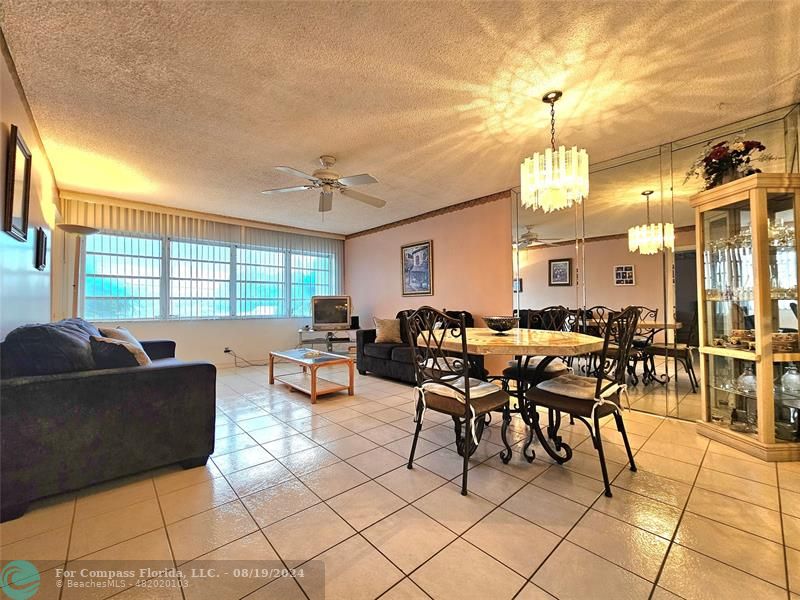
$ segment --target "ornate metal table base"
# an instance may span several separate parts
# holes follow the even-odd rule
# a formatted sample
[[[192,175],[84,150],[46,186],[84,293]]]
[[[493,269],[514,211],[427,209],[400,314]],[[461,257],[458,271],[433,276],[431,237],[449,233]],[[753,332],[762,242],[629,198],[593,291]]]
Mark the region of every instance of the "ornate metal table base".
[[[535,458],[535,451],[531,449],[534,433],[545,451],[551,458],[559,464],[569,461],[573,454],[570,446],[562,441],[562,437],[558,435],[561,419],[561,413],[552,409],[548,410],[548,416],[547,437],[543,433],[540,423],[540,417],[535,405],[528,400],[525,393],[529,385],[534,385],[543,379],[546,367],[557,357],[543,357],[538,364],[534,373],[533,382],[529,383],[522,379],[522,374],[526,372],[530,362],[531,356],[517,356],[517,363],[519,378],[517,382],[517,398],[520,415],[528,427],[528,436],[522,451],[524,457],[531,464]],[[548,442],[548,437],[554,443],[552,448]],[[558,454],[563,451],[565,455]]]

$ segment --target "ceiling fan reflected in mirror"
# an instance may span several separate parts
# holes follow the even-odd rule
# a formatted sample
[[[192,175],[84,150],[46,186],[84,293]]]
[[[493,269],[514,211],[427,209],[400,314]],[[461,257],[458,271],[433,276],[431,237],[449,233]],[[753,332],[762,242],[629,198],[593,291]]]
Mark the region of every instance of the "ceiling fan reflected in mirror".
[[[366,173],[344,177],[334,170],[333,166],[336,162],[335,157],[328,155],[322,155],[319,159],[322,166],[310,175],[294,168],[286,166],[276,166],[275,169],[294,176],[306,179],[309,183],[303,185],[265,190],[260,193],[271,194],[320,189],[319,206],[319,212],[327,212],[332,210],[333,197],[334,191],[338,191],[345,196],[377,208],[385,207],[386,201],[350,188],[356,186],[378,183],[376,178]]]
[[[518,240],[512,244],[515,249],[524,249],[534,247],[541,245],[546,246],[552,246],[564,240],[560,238],[542,238],[533,230],[535,226],[527,225],[525,228],[525,232],[520,235]]]

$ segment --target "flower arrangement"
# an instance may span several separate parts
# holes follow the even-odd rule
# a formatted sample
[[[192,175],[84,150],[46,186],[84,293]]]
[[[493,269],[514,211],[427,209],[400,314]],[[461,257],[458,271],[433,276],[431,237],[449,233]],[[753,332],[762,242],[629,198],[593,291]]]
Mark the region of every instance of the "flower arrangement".
[[[684,183],[693,177],[702,177],[705,183],[704,189],[708,190],[730,180],[761,172],[761,170],[753,166],[753,162],[763,162],[775,159],[773,155],[765,153],[766,148],[760,141],[752,140],[745,140],[738,136],[731,142],[725,140],[712,146],[710,142],[701,156],[697,158],[688,171],[685,178]]]

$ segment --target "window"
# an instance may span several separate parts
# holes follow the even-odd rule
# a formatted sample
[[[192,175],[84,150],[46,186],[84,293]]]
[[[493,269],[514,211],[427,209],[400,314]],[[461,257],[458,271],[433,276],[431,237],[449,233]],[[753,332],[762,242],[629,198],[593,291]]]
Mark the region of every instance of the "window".
[[[160,286],[162,263],[162,242],[157,239],[101,234],[86,237],[85,274],[85,294],[84,313],[87,319],[119,320],[140,319],[157,319],[161,317],[160,296]]]
[[[311,317],[311,298],[316,295],[323,295],[330,294],[331,284],[331,259],[330,255],[292,253],[291,258],[291,317]]]
[[[169,317],[174,318],[198,318],[231,316],[231,254],[234,249],[229,245],[177,241],[169,240]]]
[[[273,250],[265,250],[249,248],[238,248],[237,253],[236,270],[236,315],[241,316],[281,316],[286,313],[285,306],[286,299],[285,252]]]
[[[247,317],[309,317],[311,296],[339,294],[336,252],[306,252],[295,249],[260,246],[241,246],[232,243],[108,234],[97,234],[86,239],[85,318],[102,321],[149,319],[182,319]]]

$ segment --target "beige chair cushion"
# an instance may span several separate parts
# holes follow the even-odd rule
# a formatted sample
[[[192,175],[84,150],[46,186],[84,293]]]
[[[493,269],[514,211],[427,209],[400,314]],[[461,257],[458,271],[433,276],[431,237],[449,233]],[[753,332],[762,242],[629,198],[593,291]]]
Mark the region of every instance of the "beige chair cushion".
[[[401,330],[401,323],[399,319],[387,319],[373,318],[376,330],[376,343],[402,343]]]
[[[454,416],[463,417],[465,414],[465,404],[462,397],[458,399],[441,395],[431,392],[425,392],[425,401],[427,409],[429,409]],[[495,388],[497,391],[488,395],[477,398],[470,398],[470,406],[476,416],[485,413],[502,408],[509,400],[508,394],[499,388]]]
[[[567,373],[558,377],[539,383],[536,387],[540,390],[559,395],[579,399],[594,400],[597,383],[597,378],[577,375],[573,373]],[[615,394],[621,387],[615,384],[605,391],[601,392],[602,398],[607,398]]]
[[[561,358],[556,358],[545,367],[544,372],[552,374],[553,373],[565,372],[569,370],[568,366]],[[528,370],[534,371],[545,357],[539,356],[531,358],[528,364]],[[508,362],[508,366],[511,367],[516,368],[518,363],[515,359]]]
[[[422,385],[423,390],[442,396],[454,398],[463,403],[464,383],[464,377],[453,378],[453,386],[458,389],[460,393],[447,386],[432,382],[424,383]],[[500,391],[499,387],[491,383],[470,377],[469,382],[469,393],[471,399],[477,399]]]

